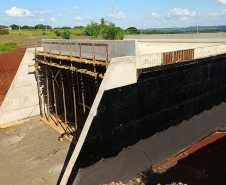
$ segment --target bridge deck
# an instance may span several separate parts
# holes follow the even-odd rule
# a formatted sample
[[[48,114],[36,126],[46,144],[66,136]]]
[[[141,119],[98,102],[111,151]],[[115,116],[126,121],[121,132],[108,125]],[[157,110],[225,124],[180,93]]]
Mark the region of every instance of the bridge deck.
[[[199,48],[213,46],[222,45],[218,43],[162,43],[144,42],[138,42],[138,47],[141,55],[153,53],[166,52],[170,52],[178,50],[183,50]]]

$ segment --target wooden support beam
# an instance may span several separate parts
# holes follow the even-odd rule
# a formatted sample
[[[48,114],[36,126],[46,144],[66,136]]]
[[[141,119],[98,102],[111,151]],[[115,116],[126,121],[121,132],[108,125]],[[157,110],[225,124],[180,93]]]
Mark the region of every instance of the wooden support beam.
[[[47,100],[47,120],[50,121],[49,118],[50,113],[49,106],[49,84],[48,75],[48,71],[46,67],[46,86]]]
[[[85,104],[85,108],[90,109],[92,108],[88,106],[86,105]],[[79,105],[84,106],[84,104],[80,102],[78,102]]]
[[[89,75],[87,75],[88,81],[88,87],[89,95],[90,107],[92,105],[91,92],[90,83],[90,79]]]
[[[81,80],[82,94],[82,99],[83,105],[83,109],[84,115],[86,111],[85,106],[85,100],[84,87],[83,75],[81,72]]]
[[[63,71],[60,72],[61,79],[62,91],[63,97],[64,111],[65,123],[67,126],[67,112],[66,103],[65,96],[64,83],[62,72]]]
[[[72,78],[71,76],[72,80],[72,86],[73,96],[74,110],[75,125],[75,129],[77,132],[77,113],[76,108],[77,110],[76,103],[76,97],[75,88],[74,77],[74,73],[72,70],[71,74]]]
[[[39,67],[35,66],[35,70],[37,79],[38,89],[39,100],[40,110],[40,114],[43,119],[43,105],[41,95],[40,83],[39,70],[37,68]]]
[[[57,104],[56,99],[55,83],[55,81],[54,83],[55,79],[53,72],[51,70],[52,77],[52,81],[53,91],[54,101],[55,115],[57,121],[56,125],[58,126],[59,119],[58,118]]]

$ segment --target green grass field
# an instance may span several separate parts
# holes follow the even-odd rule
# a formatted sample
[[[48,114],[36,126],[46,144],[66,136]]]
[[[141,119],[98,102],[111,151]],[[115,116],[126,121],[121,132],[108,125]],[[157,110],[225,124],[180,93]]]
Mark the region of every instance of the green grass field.
[[[15,48],[16,48],[20,45],[16,42],[10,41],[6,41],[8,42],[4,42],[0,43],[0,53],[5,52],[13,52]]]
[[[57,30],[62,33],[65,30],[59,29],[47,30],[47,33],[45,29],[41,30],[41,29],[39,30],[13,30],[9,31],[9,36],[17,36],[34,37],[49,37],[56,38],[57,36],[54,32]],[[80,36],[84,35],[84,28],[79,28],[75,29],[69,29],[69,30],[71,33],[71,35]]]

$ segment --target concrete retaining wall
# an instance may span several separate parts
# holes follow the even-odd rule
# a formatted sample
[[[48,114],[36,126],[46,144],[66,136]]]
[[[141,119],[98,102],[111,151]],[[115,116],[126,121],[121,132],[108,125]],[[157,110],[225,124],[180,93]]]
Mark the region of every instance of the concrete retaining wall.
[[[2,128],[14,125],[20,122],[20,120],[26,118],[38,115],[40,114],[39,103],[38,97],[37,82],[34,73],[34,67],[28,67],[28,65],[32,65],[35,63],[34,58],[34,49],[27,49],[21,63],[12,83],[2,104],[0,108],[0,128]]]
[[[140,41],[157,42],[163,42],[168,43],[166,42],[183,43],[191,43],[198,42],[203,43],[201,42],[210,43],[225,43],[226,41],[226,33],[201,33],[199,34],[159,34],[141,35],[126,35],[124,36],[124,40],[136,40]]]
[[[51,45],[52,52],[57,53],[58,55],[59,47],[58,42],[79,43],[90,43],[105,44],[109,44],[109,58],[121,57],[128,56],[134,56],[139,55],[139,52],[137,46],[137,42],[133,40],[134,41],[98,41],[74,40],[50,39],[42,39],[42,42],[54,42],[57,44]],[[106,54],[106,48],[104,47],[97,47],[96,45],[95,49],[96,57],[99,58],[104,58],[105,60]],[[92,46],[82,46],[82,52],[83,56],[90,57],[92,57]],[[61,45],[62,54],[69,55],[70,55],[70,46],[68,45]],[[79,56],[79,46],[74,45],[73,47],[72,45],[73,51],[73,56]],[[49,44],[46,44],[46,51],[49,52]]]

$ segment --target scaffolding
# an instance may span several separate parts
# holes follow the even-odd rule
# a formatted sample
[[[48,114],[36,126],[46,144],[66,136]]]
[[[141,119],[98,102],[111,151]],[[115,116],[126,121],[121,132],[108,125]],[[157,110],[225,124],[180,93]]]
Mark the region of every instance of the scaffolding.
[[[78,139],[97,93],[101,82],[108,67],[109,63],[109,44],[85,43],[80,43],[58,42],[60,43],[52,42],[40,42],[41,46],[43,46],[43,51],[38,51],[36,42],[35,49],[35,70],[39,95],[40,113],[42,118],[46,117],[47,121],[54,120],[57,126],[61,126],[64,130],[64,134],[72,136]],[[106,48],[105,58],[100,58],[96,57],[96,48],[99,47]],[[92,47],[91,56],[83,55],[82,47]],[[69,52],[62,51],[62,46],[66,46],[69,46]],[[77,55],[73,53],[73,46],[77,46]],[[53,50],[52,48],[57,46],[59,50]]]

